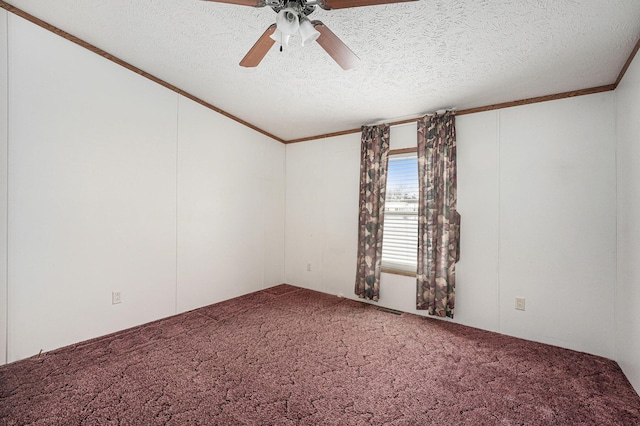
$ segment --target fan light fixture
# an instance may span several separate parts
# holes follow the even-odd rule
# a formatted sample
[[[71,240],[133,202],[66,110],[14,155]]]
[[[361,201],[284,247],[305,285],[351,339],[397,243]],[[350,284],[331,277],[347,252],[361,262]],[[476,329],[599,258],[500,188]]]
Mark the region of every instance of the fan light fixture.
[[[256,67],[263,59],[276,41],[280,44],[279,49],[281,53],[289,44],[290,37],[300,33],[302,47],[315,42],[345,71],[358,65],[359,59],[325,24],[318,20],[310,21],[308,17],[317,7],[328,10],[410,1],[417,0],[205,0],[209,1],[256,7],[270,7],[277,14],[275,23],[270,25],[240,62],[242,67]]]
[[[280,52],[284,46],[288,46],[289,37],[299,31],[303,46],[315,40],[336,63],[346,71],[358,65],[359,59],[328,27],[318,20],[310,21],[308,17],[317,7],[327,10],[350,8],[413,1],[417,0],[204,0],[208,1],[255,7],[263,7],[267,6],[277,13],[276,23],[269,26],[241,61],[239,66],[248,67],[256,67],[262,60],[275,42],[280,42]]]
[[[318,39],[320,34],[306,16],[297,9],[288,5],[288,6],[277,13],[276,22],[276,31],[269,37],[275,41],[279,42],[281,46],[288,46],[290,36],[300,33],[302,47]]]

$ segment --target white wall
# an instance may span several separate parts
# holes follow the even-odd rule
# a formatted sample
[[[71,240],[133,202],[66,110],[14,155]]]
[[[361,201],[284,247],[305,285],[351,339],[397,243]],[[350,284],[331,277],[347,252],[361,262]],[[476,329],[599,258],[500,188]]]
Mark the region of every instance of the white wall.
[[[220,115],[212,116],[211,111],[188,99],[181,97],[178,142],[178,313],[254,291],[284,282],[284,145],[230,120]]]
[[[9,198],[9,361],[20,359],[38,352],[65,345],[170,315],[175,312],[176,240],[176,94],[15,16],[10,14],[9,71],[10,75]],[[112,290],[122,291],[123,304],[111,306]]]
[[[8,362],[48,350],[129,327],[283,282],[284,262],[284,146],[196,104],[171,91],[9,13],[9,77],[1,80],[9,85],[8,282]],[[111,305],[111,291],[122,291],[122,304]],[[259,193],[258,206],[252,202]]]
[[[0,364],[6,363],[7,319],[7,188],[7,148],[8,124],[7,73],[8,69],[7,58],[8,51],[7,28],[8,13],[4,10],[0,10]]]
[[[346,135],[313,142],[286,145],[286,198],[287,202],[286,217],[286,282],[296,285],[329,293],[351,296],[355,282],[355,254],[357,250],[358,200],[360,144],[360,135]],[[307,263],[311,263],[311,271],[307,271]]]
[[[499,253],[500,315],[501,332],[603,356],[614,358],[613,318],[615,275],[615,125],[614,93],[598,94],[508,109],[500,112],[500,244]],[[514,311],[515,296],[526,297],[527,311]]]
[[[618,206],[618,274],[615,313],[617,361],[638,393],[640,392],[640,224],[638,220],[640,216],[640,119],[640,56],[636,56],[616,90],[617,134]]]
[[[610,357],[614,357],[613,318],[601,312],[612,312],[615,274],[615,209],[614,98],[611,92],[457,117],[458,145],[458,208],[462,216],[461,259],[457,266],[457,281],[455,322]],[[357,206],[359,170],[359,134],[287,145],[286,282],[353,298],[357,241]],[[382,273],[380,305],[419,314],[415,309],[415,278]],[[391,149],[415,145],[415,124],[391,129]],[[523,312],[514,310],[514,296],[527,297],[527,309]],[[322,266],[306,273],[306,264],[309,260]]]
[[[499,134],[499,112],[493,111],[458,117],[456,123],[458,150],[458,210],[463,218],[465,230],[461,240],[461,258],[457,265],[457,283],[455,317],[460,323],[494,331],[500,331],[499,289],[498,273],[499,221],[499,173],[500,169]]]

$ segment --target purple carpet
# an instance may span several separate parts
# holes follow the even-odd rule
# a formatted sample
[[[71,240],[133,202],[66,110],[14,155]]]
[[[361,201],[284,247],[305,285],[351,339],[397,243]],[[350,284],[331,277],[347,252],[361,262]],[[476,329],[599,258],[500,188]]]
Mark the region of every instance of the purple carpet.
[[[640,425],[640,399],[615,363],[607,359],[409,314],[396,315],[377,310],[375,306],[283,285],[0,367],[0,425],[13,425],[369,425]]]

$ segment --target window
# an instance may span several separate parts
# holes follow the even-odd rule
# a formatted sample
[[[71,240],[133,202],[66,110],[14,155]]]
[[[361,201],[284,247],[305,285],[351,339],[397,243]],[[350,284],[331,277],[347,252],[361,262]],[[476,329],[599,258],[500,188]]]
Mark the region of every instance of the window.
[[[416,152],[395,154],[391,153],[388,165],[382,253],[382,266],[384,272],[396,272],[415,275],[417,267],[418,213],[418,175],[417,156]]]

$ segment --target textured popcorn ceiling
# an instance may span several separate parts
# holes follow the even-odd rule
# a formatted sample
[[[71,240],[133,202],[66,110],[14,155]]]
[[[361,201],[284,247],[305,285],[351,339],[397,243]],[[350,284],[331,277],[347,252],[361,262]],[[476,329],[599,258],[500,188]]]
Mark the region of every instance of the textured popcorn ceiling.
[[[598,86],[613,83],[640,36],[640,0],[420,0],[415,2],[328,11],[317,9],[310,17],[324,22],[360,57],[361,63],[354,70],[344,71],[315,43],[303,48],[295,37],[289,50],[280,54],[275,45],[257,68],[247,69],[237,65],[265,29],[276,20],[271,8],[257,8],[191,0],[11,0],[7,2],[100,48],[264,130],[286,140],[357,128],[364,124],[412,117],[447,107],[462,109]]]

